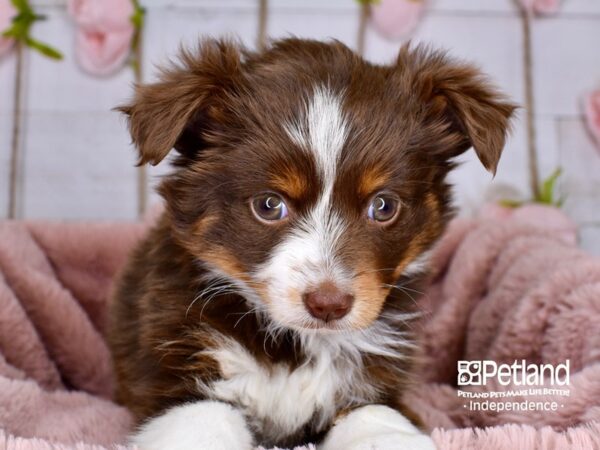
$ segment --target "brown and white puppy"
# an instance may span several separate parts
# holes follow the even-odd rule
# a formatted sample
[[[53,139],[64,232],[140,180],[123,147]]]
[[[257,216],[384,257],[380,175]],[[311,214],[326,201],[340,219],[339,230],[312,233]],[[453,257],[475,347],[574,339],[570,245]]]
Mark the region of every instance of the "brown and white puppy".
[[[286,39],[261,52],[250,52],[229,41],[204,40],[196,53],[183,52],[180,65],[164,71],[158,83],[137,87],[134,100],[122,109],[129,117],[130,131],[140,153],[140,163],[158,164],[174,148],[179,152],[173,173],[165,178],[159,189],[166,202],[166,213],[135,252],[121,280],[114,300],[111,339],[119,385],[118,399],[135,413],[141,427],[132,440],[143,449],[247,449],[255,444],[289,446],[321,440],[324,449],[381,448],[433,448],[433,443],[405,418],[409,411],[400,402],[414,347],[407,322],[414,317],[414,285],[426,269],[428,251],[441,234],[452,213],[449,187],[445,180],[454,158],[472,146],[486,169],[495,172],[514,107],[488,85],[476,69],[424,48],[403,48],[392,66],[370,65],[341,43]]]

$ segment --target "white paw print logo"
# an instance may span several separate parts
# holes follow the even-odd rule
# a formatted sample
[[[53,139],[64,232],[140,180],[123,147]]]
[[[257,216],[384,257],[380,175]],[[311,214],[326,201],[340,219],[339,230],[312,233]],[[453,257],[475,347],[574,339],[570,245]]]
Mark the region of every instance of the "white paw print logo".
[[[481,361],[464,361],[460,360],[462,361],[458,361],[458,386],[473,385],[482,385],[482,365]]]

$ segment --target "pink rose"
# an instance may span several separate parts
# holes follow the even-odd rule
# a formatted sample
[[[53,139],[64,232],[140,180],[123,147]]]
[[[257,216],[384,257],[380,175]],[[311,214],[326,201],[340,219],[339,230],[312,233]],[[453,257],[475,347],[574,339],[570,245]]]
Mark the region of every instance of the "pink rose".
[[[557,13],[559,9],[560,4],[560,0],[520,0],[521,5],[524,9],[524,10],[530,14],[537,14],[548,15]]]
[[[425,4],[425,0],[382,0],[371,6],[371,18],[376,29],[384,36],[390,39],[398,39],[411,33],[418,23],[423,13]]]
[[[131,18],[134,12],[134,8],[131,0],[68,0],[68,10],[78,26],[76,37],[76,55],[79,63],[84,70],[95,75],[108,75],[119,69],[126,61],[131,49],[131,41],[135,31]]]
[[[12,23],[12,19],[17,13],[17,12],[12,4],[11,0],[0,0],[0,56],[8,52],[11,48],[14,42],[13,38],[6,38],[1,36],[3,32],[9,29]]]
[[[597,90],[585,96],[584,101],[584,112],[586,125],[597,145],[599,152],[600,150],[600,90]]]

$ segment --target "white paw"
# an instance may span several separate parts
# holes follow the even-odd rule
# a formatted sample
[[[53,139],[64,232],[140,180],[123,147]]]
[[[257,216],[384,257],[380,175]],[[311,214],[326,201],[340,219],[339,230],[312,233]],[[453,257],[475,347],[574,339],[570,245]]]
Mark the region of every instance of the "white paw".
[[[129,441],[143,450],[250,450],[253,446],[253,438],[246,425],[244,418],[240,412],[230,405],[225,403],[209,401],[202,401],[175,407],[142,425],[138,432]]]
[[[357,409],[339,420],[329,432],[323,443],[319,446],[319,450],[436,450],[435,445],[430,437],[419,430],[407,419],[396,411],[388,407],[380,405],[369,405]]]

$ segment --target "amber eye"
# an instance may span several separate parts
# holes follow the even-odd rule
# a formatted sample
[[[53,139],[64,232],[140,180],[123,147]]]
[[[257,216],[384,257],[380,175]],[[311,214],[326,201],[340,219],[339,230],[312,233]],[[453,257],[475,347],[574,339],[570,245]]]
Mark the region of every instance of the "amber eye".
[[[272,193],[264,193],[266,194],[261,194],[253,198],[252,203],[252,210],[257,217],[262,220],[272,222],[282,220],[288,216],[288,209],[283,199],[279,195]]]
[[[378,193],[372,200],[368,208],[368,218],[374,221],[382,223],[389,222],[395,218],[399,209],[400,204],[398,199],[394,195],[383,193]]]

